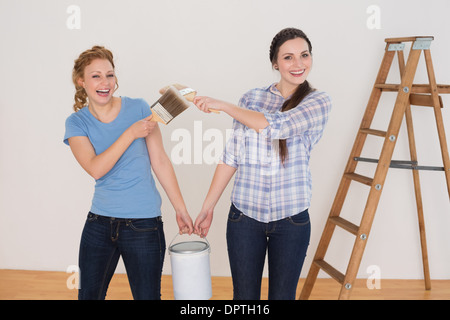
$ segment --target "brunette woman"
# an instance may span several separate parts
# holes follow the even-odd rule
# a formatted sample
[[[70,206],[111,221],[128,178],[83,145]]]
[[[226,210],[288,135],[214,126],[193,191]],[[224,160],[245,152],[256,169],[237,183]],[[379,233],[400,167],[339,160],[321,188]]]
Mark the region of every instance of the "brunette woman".
[[[263,88],[253,89],[243,95],[238,106],[208,97],[196,97],[194,102],[201,111],[208,112],[212,109],[220,110],[234,118],[232,135],[224,151],[221,161],[217,167],[208,193],[194,225],[196,233],[206,237],[211,224],[215,205],[232,177],[236,172],[227,227],[227,243],[234,290],[234,299],[260,299],[260,289],[266,251],[268,255],[269,281],[269,299],[295,299],[296,288],[310,239],[309,209],[311,197],[311,177],[309,163],[311,150],[322,136],[331,107],[330,97],[326,93],[313,89],[306,80],[312,67],[312,45],[307,36],[299,29],[288,28],[279,32],[272,41],[269,55],[273,68],[279,71],[281,77],[280,81]]]

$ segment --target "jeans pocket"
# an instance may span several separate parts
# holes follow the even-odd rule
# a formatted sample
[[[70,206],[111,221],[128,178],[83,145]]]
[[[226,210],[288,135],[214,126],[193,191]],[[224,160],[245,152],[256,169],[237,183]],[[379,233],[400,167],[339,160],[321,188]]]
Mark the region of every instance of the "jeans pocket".
[[[156,231],[158,228],[158,224],[161,222],[156,218],[151,218],[147,219],[134,219],[127,221],[127,225],[133,230],[139,232],[143,232]]]
[[[91,212],[89,212],[87,218],[87,222],[93,222],[97,220],[98,217],[99,216]]]
[[[306,210],[298,214],[288,217],[287,220],[292,224],[298,226],[303,226],[309,224],[310,222],[308,210]]]
[[[243,213],[237,209],[234,205],[232,205],[229,212],[228,219],[231,222],[238,222],[242,219],[243,215]]]

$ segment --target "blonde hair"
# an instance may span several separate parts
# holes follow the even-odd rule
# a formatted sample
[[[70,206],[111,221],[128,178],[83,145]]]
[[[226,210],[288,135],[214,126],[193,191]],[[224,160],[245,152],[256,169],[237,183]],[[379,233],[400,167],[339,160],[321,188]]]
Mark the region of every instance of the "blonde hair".
[[[88,104],[88,97],[86,92],[84,88],[78,84],[78,80],[84,78],[84,70],[93,60],[98,59],[104,59],[109,61],[114,68],[115,68],[113,59],[113,55],[111,51],[107,49],[102,46],[93,46],[92,48],[85,51],[76,59],[74,63],[74,67],[72,73],[72,80],[76,90],[74,97],[75,102],[73,106],[74,111],[77,112]],[[116,89],[118,88],[117,77],[116,79]]]

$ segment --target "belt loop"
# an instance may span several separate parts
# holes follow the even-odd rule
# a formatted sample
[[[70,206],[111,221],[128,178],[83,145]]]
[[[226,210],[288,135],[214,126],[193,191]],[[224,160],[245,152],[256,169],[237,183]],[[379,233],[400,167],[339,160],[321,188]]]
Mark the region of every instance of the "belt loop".
[[[111,240],[114,242],[118,240],[119,233],[120,221],[118,221],[117,220],[115,229],[113,232],[114,226],[113,228],[115,220],[113,217],[110,221],[111,221],[111,231],[110,229],[111,235]]]

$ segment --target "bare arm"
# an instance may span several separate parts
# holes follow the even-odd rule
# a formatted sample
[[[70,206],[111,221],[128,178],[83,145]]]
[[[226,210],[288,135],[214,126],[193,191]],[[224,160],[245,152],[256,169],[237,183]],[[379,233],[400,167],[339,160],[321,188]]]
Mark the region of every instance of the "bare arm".
[[[195,97],[194,102],[199,109],[205,112],[210,113],[209,109],[221,110],[229,115],[239,122],[258,133],[270,126],[271,139],[286,139],[293,136],[300,135],[321,135],[328,118],[329,113],[331,109],[331,98],[324,92],[316,92],[301,101],[301,107],[297,107],[284,112],[279,111],[265,114],[260,112],[239,107],[230,103],[218,100],[208,97]]]
[[[146,137],[147,146],[153,170],[157,178],[167,195],[176,213],[176,219],[179,227],[180,233],[187,233],[191,234],[193,231],[193,223],[187,211],[178,183],[172,164],[163,147],[161,132],[157,125],[149,136]]]
[[[269,123],[263,113],[255,111],[242,108],[233,104],[227,102],[214,99],[210,97],[196,96],[193,101],[196,106],[201,110],[208,113],[210,112],[209,109],[213,109],[225,112],[232,117],[246,126],[258,132],[263,129],[267,127]]]
[[[210,226],[212,222],[214,208],[227,185],[236,171],[236,168],[235,168],[223,163],[219,163],[216,168],[211,185],[203,204],[201,211],[197,217],[194,225],[195,233],[205,238],[208,233]]]
[[[100,154],[96,155],[95,151],[88,137],[84,136],[76,136],[68,139],[71,150],[77,160],[85,171],[92,176],[96,180],[102,177],[112,169],[118,160],[135,139],[147,136],[154,126],[155,122],[150,121],[152,115],[142,120],[138,121],[128,128],[110,147]]]

